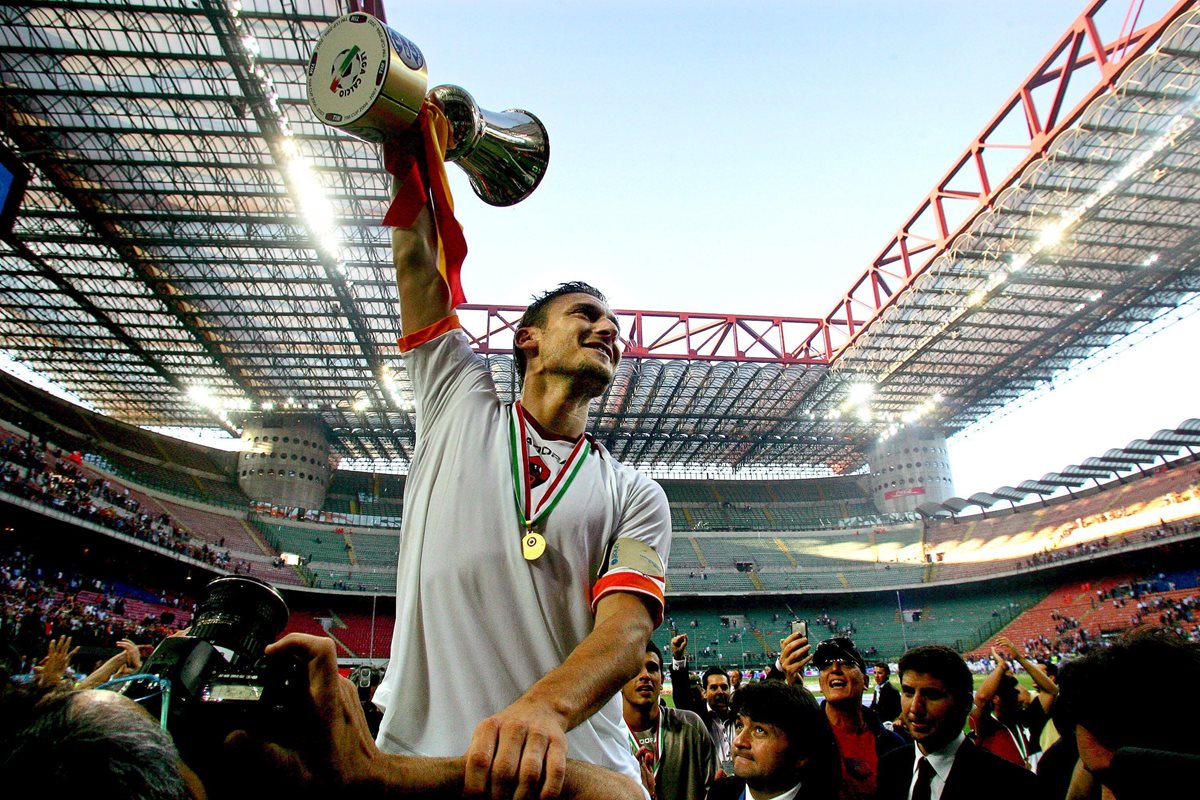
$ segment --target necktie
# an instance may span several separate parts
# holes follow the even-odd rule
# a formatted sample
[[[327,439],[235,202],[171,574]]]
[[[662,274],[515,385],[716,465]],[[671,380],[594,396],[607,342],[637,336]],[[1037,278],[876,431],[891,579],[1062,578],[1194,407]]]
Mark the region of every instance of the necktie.
[[[930,800],[931,796],[931,787],[932,779],[936,773],[932,766],[926,758],[922,757],[919,760],[916,781],[912,791],[911,800]]]

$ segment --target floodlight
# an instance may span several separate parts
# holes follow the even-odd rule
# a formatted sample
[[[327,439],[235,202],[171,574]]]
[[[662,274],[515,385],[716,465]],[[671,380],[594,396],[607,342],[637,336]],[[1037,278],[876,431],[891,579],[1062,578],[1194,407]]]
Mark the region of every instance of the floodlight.
[[[874,387],[870,384],[861,383],[850,386],[848,394],[848,401],[854,405],[860,405],[870,400],[874,392]]]

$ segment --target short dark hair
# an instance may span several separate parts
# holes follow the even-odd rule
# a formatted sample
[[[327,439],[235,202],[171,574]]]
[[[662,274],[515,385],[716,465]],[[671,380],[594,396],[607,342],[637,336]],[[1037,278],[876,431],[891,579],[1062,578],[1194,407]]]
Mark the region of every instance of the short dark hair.
[[[660,666],[663,664],[663,656],[660,649],[652,639],[648,639],[645,651],[647,653],[654,653],[658,659]]]
[[[707,691],[708,681],[709,677],[715,675],[725,676],[728,682],[728,673],[724,668],[714,665],[712,665],[705,670],[702,676],[701,683],[702,687]]]
[[[558,297],[569,294],[587,294],[607,304],[607,299],[604,294],[586,282],[572,281],[559,284],[558,286],[535,297],[523,314],[517,325],[517,330],[529,327],[541,327],[546,323],[546,307]],[[527,366],[525,354],[513,339],[513,358],[517,368],[519,379],[523,382]]]
[[[1168,629],[1143,626],[1123,636],[1108,648],[1094,651],[1082,658],[1062,665],[1059,676],[1060,693],[1055,703],[1054,720],[1059,731],[1070,731],[1080,724],[1105,746],[1114,750],[1127,746],[1200,754],[1200,738],[1195,736],[1195,720],[1200,714],[1200,700],[1192,689],[1171,694],[1171,700],[1154,699],[1142,692],[1126,692],[1121,689],[1132,673],[1152,664],[1157,673],[1193,688],[1200,679],[1200,645],[1185,640]]]
[[[947,689],[959,702],[964,724],[973,706],[974,690],[973,677],[968,666],[960,654],[948,646],[935,644],[915,647],[907,652],[900,658],[898,666],[902,686],[905,673],[910,671],[927,674],[941,681]]]
[[[781,729],[788,738],[789,756],[806,758],[807,762],[801,770],[800,781],[805,787],[805,797],[829,798],[836,797],[841,777],[841,758],[832,729],[824,711],[813,695],[802,686],[790,685],[774,680],[765,680],[745,685],[735,693],[731,708],[734,718],[745,716],[757,722],[773,725]]]
[[[881,671],[886,676],[890,676],[890,666],[885,662],[877,662],[875,666],[876,671]]]

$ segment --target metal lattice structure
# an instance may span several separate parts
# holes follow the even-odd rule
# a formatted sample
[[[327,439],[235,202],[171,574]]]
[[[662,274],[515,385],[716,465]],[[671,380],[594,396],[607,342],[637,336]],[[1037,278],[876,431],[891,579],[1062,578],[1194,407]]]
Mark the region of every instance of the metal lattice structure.
[[[237,427],[240,416],[272,410],[321,415],[344,458],[405,469],[413,440],[411,393],[395,338],[399,324],[386,230],[379,227],[389,189],[375,149],[316,122],[304,101],[304,69],[320,30],[350,7],[344,1],[52,1],[0,5],[0,141],[30,167],[33,177],[14,231],[0,238],[0,334],[6,353],[114,417],[136,424]],[[594,430],[618,458],[644,467],[730,474],[819,474],[859,469],[874,439],[915,418],[957,430],[1195,300],[1200,289],[1200,137],[1196,125],[1200,83],[1200,15],[1193,0],[1134,14],[1144,4],[1096,1],[1076,21],[830,314],[816,319],[622,310],[626,355],[612,388],[595,406]],[[469,305],[460,315],[505,395],[516,384],[508,352],[519,309]],[[852,395],[859,383],[873,387],[869,415]]]

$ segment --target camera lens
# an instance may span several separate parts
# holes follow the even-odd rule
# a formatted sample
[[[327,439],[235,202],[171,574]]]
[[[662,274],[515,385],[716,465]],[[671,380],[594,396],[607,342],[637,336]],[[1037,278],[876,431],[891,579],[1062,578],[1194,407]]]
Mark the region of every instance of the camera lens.
[[[238,576],[227,576],[215,579],[207,585],[204,598],[191,626],[190,635],[208,642],[221,651],[232,666],[250,666],[258,662],[266,646],[276,638],[286,625],[289,615],[286,603],[278,591],[265,582],[254,578]]]

